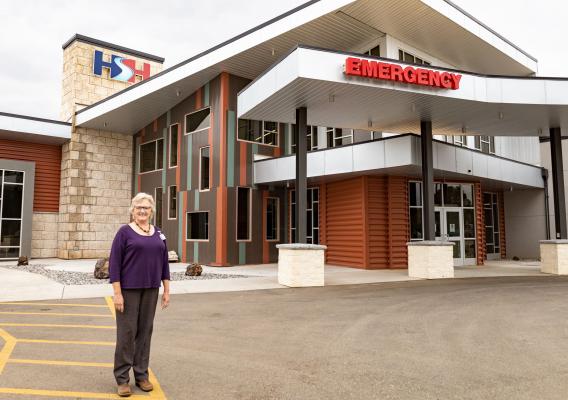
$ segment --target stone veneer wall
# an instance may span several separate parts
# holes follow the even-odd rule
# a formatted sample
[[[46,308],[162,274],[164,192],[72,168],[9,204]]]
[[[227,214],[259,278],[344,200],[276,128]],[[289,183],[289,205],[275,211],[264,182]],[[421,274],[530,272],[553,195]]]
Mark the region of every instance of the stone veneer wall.
[[[48,258],[57,257],[58,253],[58,243],[57,239],[58,235],[58,218],[59,214],[55,212],[34,212],[32,219],[32,242],[31,258]]]
[[[58,240],[58,257],[67,259],[108,257],[112,241],[119,226],[129,221],[128,210],[130,204],[133,154],[132,153],[132,136],[101,130],[82,128],[76,128],[72,135],[71,141],[63,146],[62,160],[60,206]]]
[[[141,69],[144,62],[150,64],[150,77],[161,71],[163,67],[161,63],[134,56],[114,50],[109,50],[99,46],[76,40],[63,51],[62,104],[60,114],[61,120],[70,121],[75,103],[77,111],[107,97],[132,85],[132,83],[110,79],[108,69],[103,68],[102,78],[93,74],[93,65],[94,49],[103,51],[105,61],[110,61],[111,54],[122,56],[136,61],[136,67]],[[141,79],[137,76],[136,83]]]

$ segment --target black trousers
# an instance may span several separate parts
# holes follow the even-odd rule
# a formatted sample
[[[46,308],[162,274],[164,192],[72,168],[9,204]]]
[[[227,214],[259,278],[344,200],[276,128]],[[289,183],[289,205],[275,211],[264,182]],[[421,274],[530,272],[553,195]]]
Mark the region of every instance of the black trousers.
[[[155,288],[148,289],[121,289],[124,300],[124,312],[116,312],[117,335],[114,364],[114,373],[117,384],[128,383],[130,379],[129,372],[133,368],[135,380],[139,381],[148,380],[148,371],[151,339],[153,328],[153,322],[157,304],[159,289]]]

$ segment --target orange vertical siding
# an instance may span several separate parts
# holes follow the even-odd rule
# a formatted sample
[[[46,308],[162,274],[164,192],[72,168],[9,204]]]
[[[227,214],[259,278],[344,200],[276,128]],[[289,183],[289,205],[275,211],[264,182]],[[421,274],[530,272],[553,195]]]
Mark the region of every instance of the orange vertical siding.
[[[506,257],[506,237],[505,224],[504,201],[504,196],[503,192],[498,193],[499,211],[499,215],[500,249],[500,257],[505,260]]]
[[[407,268],[408,258],[407,243],[410,239],[409,215],[408,192],[408,183],[406,178],[400,177],[388,177],[388,207],[387,209],[388,215],[389,261],[389,268]]]
[[[389,258],[389,232],[388,203],[387,178],[383,177],[369,177],[368,192],[367,191],[368,203],[367,218],[369,222],[369,234],[368,238],[369,246],[369,262],[366,267],[374,269],[388,268]]]
[[[477,228],[476,233],[477,255],[477,265],[483,265],[486,256],[485,253],[485,229],[483,207],[483,201],[481,185],[479,182],[474,185],[475,195],[475,202],[476,224]]]

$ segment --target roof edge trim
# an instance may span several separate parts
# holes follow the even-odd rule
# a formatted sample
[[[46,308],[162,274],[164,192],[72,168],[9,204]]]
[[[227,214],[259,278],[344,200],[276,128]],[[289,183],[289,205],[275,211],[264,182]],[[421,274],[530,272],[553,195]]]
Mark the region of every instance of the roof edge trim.
[[[67,126],[71,126],[72,124],[68,122],[53,120],[42,118],[23,115],[10,113],[2,112],[0,112],[0,116],[29,120],[41,122],[57,124]]]

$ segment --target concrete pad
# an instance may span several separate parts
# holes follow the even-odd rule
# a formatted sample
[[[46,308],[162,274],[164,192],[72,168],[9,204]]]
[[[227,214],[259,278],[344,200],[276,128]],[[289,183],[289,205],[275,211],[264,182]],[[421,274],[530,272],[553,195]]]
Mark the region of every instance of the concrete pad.
[[[0,268],[0,301],[36,300],[51,299],[60,299],[63,291],[64,285],[55,282],[41,275],[12,269]]]

